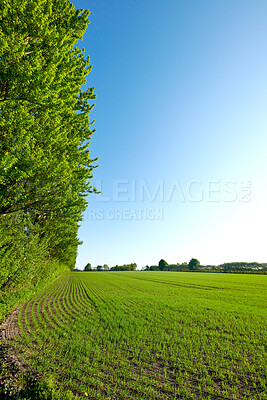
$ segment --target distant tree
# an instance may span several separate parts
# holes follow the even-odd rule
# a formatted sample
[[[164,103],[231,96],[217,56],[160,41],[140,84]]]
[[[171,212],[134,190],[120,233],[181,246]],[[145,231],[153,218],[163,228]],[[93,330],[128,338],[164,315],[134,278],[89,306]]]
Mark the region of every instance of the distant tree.
[[[92,270],[91,263],[87,263],[85,267],[84,266],[84,271],[91,271]]]
[[[159,271],[160,270],[158,265],[154,265],[150,266],[150,269],[148,270],[153,271]]]
[[[137,268],[137,264],[135,263],[131,263],[130,266],[131,267],[130,270],[135,271]]]
[[[176,264],[169,264],[167,270],[170,271],[178,271],[179,270],[179,266]]]
[[[158,267],[159,265],[159,268],[161,271],[165,269],[168,265],[168,263],[163,259],[162,258],[159,262]]]
[[[109,268],[107,264],[104,264],[103,268],[105,271],[109,270]]]
[[[190,270],[192,270],[196,269],[200,264],[200,263],[197,259],[193,258],[189,261],[188,266]]]
[[[110,271],[132,271],[136,270],[137,266],[137,264],[135,263],[131,263],[131,264],[117,265],[113,267],[110,268]]]
[[[96,271],[101,271],[103,269],[101,265],[98,265],[96,269],[98,270]]]

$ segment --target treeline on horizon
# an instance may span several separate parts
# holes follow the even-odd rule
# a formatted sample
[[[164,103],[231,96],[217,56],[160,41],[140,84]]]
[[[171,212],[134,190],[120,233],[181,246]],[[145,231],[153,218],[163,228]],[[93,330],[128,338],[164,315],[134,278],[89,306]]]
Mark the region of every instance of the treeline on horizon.
[[[87,263],[83,271],[87,272],[92,271],[135,271],[137,268],[137,264],[135,263],[126,264],[122,265],[121,266],[117,265],[113,267],[109,268],[107,264],[102,265],[98,265],[95,269],[93,267],[92,269],[91,263]],[[77,269],[72,270],[77,272],[82,271],[78,269]]]
[[[158,264],[159,265],[154,265],[142,267],[141,271],[180,271],[189,272],[187,271],[196,272],[242,272],[265,273],[267,272],[267,263],[247,262],[238,262],[226,263],[218,265],[201,265],[199,261],[193,258],[188,262],[190,263],[185,262],[181,264],[168,264],[165,260],[161,259]],[[83,271],[133,271],[137,270],[137,264],[135,263],[120,265],[122,266],[117,265],[113,267],[109,268],[107,264],[99,265],[94,269],[88,262]],[[73,271],[79,271],[81,270],[75,269]]]
[[[202,272],[206,271],[213,272],[228,272],[232,271],[239,272],[245,271],[262,272],[267,271],[267,263],[247,262],[238,262],[226,263],[218,265],[201,265],[200,263],[196,265],[190,265],[190,261],[189,263],[185,263],[179,264],[168,264],[160,268],[159,265],[155,265],[143,267],[142,271],[189,271]]]
[[[0,3],[0,135],[1,139],[0,158],[0,320],[18,300],[40,284],[51,280],[63,272],[74,268],[77,254],[77,247],[80,243],[77,233],[80,221],[87,205],[85,197],[90,193],[96,191],[90,184],[94,160],[90,158],[89,143],[92,133],[89,115],[92,108],[90,101],[95,99],[94,88],[81,89],[91,68],[89,57],[85,57],[84,52],[74,45],[82,38],[88,24],[89,10],[75,10],[74,6],[69,0],[7,0]]]

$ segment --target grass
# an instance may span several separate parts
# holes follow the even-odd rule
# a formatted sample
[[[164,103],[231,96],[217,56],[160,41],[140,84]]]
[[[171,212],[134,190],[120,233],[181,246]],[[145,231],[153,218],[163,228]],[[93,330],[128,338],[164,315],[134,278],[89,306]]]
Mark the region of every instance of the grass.
[[[267,276],[224,274],[154,272],[104,272],[72,273],[64,275],[39,296],[25,303],[15,317],[7,341],[11,353],[16,354],[16,363],[26,365],[27,376],[36,376],[35,384],[29,385],[27,379],[20,383],[21,392],[17,389],[16,398],[70,399],[74,398],[109,399],[267,399],[266,378],[267,374],[266,339],[267,320],[266,305]],[[21,334],[13,336],[12,331],[17,324]],[[7,385],[6,390],[12,399],[12,390]]]

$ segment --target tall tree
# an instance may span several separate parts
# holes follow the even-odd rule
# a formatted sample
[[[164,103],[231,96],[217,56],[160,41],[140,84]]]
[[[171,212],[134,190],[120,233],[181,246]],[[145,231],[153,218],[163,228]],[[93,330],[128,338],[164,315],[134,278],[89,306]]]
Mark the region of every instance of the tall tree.
[[[91,263],[87,263],[85,267],[84,266],[84,271],[91,271],[92,270]]]
[[[164,259],[161,259],[159,262],[158,267],[159,265],[159,268],[161,271],[165,269],[168,264]]]
[[[74,5],[68,0],[6,0],[0,2],[0,137],[1,141],[0,154],[0,287],[11,283],[15,284],[23,270],[26,277],[29,270],[32,282],[39,273],[38,265],[55,259],[68,264],[70,268],[74,268],[79,240],[77,234],[79,223],[87,205],[86,196],[96,190],[90,183],[95,161],[90,156],[89,148],[92,131],[89,115],[94,105],[90,102],[95,99],[94,88],[81,89],[91,68],[89,57],[85,57],[85,50],[76,47],[77,41],[81,40],[89,22],[89,10],[75,10]],[[38,249],[42,249],[42,262],[37,260]],[[36,260],[30,263],[31,256]]]
[[[44,0],[36,1],[7,0],[1,3],[0,62],[0,100],[1,110],[0,133],[2,142],[0,164],[1,175],[0,214],[5,216],[18,211],[28,212],[34,208],[38,216],[78,206],[80,211],[84,209],[85,203],[84,196],[93,190],[89,181],[93,167],[88,148],[92,132],[90,128],[89,114],[93,106],[89,104],[89,100],[95,99],[93,87],[83,91],[80,86],[86,82],[85,77],[91,70],[89,57],[84,58],[84,51],[75,47],[77,40],[82,38],[88,23],[89,11],[75,10],[73,5],[68,1]]]
[[[193,258],[189,261],[188,266],[190,270],[192,270],[196,269],[200,264],[200,263],[197,259]]]

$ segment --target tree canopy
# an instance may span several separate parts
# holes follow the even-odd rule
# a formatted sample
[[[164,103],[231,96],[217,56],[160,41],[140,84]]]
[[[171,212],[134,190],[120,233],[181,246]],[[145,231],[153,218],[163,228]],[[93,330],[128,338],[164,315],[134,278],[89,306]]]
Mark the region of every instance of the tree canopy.
[[[87,263],[85,267],[84,266],[84,271],[91,271],[92,270],[91,263]]]
[[[118,265],[115,266],[110,268],[110,271],[135,271],[137,268],[137,264],[135,263],[131,263],[129,264],[125,264],[120,266]]]
[[[0,3],[0,135],[1,139],[0,158],[0,260],[0,287],[10,281],[14,272],[33,270],[33,264],[28,262],[32,253],[39,249],[46,261],[51,259],[68,264],[70,268],[74,268],[79,240],[77,236],[78,227],[87,204],[86,195],[97,191],[90,183],[95,160],[91,158],[89,148],[92,131],[89,115],[94,105],[90,102],[95,99],[94,88],[82,89],[91,68],[89,57],[85,57],[85,50],[77,48],[76,43],[81,40],[89,22],[89,10],[75,10],[74,6],[69,0],[7,0]],[[38,275],[36,263],[33,275]]]
[[[190,270],[197,268],[200,264],[200,263],[197,259],[193,258],[189,261],[188,266]]]
[[[163,259],[160,260],[158,265],[160,270],[162,270],[169,264]]]

